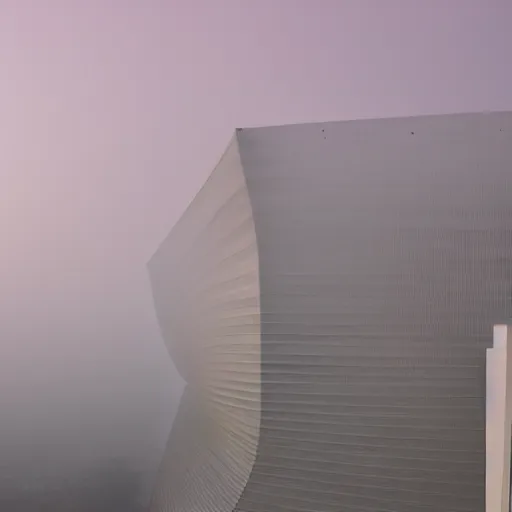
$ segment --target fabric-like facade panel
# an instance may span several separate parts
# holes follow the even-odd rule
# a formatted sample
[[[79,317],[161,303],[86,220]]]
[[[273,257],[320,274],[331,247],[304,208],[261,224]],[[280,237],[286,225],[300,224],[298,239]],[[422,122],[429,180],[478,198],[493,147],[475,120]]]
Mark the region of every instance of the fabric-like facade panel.
[[[486,114],[315,124],[238,131],[241,155],[253,209],[261,268],[262,372],[262,414],[259,452],[251,477],[237,508],[238,512],[335,512],[342,511],[437,512],[481,512],[485,507],[485,350],[492,342],[492,325],[509,317],[512,280],[512,115]]]
[[[231,512],[247,482],[255,457],[258,442],[260,418],[260,344],[259,269],[252,212],[235,139],[205,185],[150,262],[149,268],[157,315],[163,336],[178,370],[187,383],[169,440],[150,508],[151,512]]]
[[[485,351],[492,343],[492,326],[510,317],[512,282],[512,113],[492,113],[328,123],[239,130],[221,163],[149,265],[159,324],[172,357],[188,384],[172,431],[151,510],[204,512],[481,512],[485,507]]]

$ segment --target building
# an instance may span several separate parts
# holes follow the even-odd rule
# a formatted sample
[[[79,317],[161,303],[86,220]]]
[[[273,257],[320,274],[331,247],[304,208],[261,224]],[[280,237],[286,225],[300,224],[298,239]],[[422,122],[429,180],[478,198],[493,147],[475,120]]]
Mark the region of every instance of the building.
[[[485,435],[486,349],[492,346],[493,325],[510,318],[512,281],[512,112],[339,122],[238,130],[217,167],[148,265],[159,323],[173,361],[188,383],[170,438],[150,512],[481,512],[485,508]]]

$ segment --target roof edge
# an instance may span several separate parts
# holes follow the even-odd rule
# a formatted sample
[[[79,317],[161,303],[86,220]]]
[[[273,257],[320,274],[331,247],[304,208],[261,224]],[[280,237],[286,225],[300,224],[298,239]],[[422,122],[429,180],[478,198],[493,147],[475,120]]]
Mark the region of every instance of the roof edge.
[[[346,119],[315,121],[310,121],[269,125],[260,125],[241,127],[235,129],[236,134],[246,130],[254,130],[274,128],[282,128],[312,125],[323,125],[339,123],[356,123],[374,121],[390,121],[405,120],[446,117],[451,117],[455,116],[459,117],[466,116],[508,114],[512,114],[512,110],[485,110],[483,111],[466,111],[443,113],[415,114],[400,116],[366,117]]]

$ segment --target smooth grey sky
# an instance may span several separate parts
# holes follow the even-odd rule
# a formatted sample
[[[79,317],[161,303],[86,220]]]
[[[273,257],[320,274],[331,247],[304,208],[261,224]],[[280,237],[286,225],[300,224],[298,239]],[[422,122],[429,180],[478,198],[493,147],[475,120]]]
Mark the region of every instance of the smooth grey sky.
[[[0,410],[1,418],[0,451],[5,445],[28,447],[38,439],[48,447],[67,439],[70,447],[58,457],[83,460],[109,451],[156,461],[164,443],[180,387],[159,335],[151,300],[145,264],[216,163],[236,127],[357,118],[512,109],[512,69],[509,64],[512,47],[512,1],[506,0],[147,0],[143,2],[104,0],[0,0]]]

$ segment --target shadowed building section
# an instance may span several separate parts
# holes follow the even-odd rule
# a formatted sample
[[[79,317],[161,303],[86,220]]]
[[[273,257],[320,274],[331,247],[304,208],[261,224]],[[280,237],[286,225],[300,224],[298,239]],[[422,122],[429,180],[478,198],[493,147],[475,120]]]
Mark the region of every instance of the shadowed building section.
[[[485,350],[492,345],[492,327],[509,317],[512,268],[512,115],[506,112],[315,124],[239,130],[226,156],[149,265],[159,320],[174,359],[189,384],[172,432],[151,511],[346,512],[481,512],[485,507]],[[239,275],[235,264],[215,265],[210,258],[223,259],[246,249],[242,242],[236,249],[220,239],[237,239],[235,224],[247,220],[252,269]],[[244,215],[228,214],[236,191],[241,191]],[[224,284],[211,293],[208,280]],[[218,352],[206,348],[211,345],[225,347]],[[240,319],[233,327],[226,318]],[[252,312],[238,316],[248,306]]]

